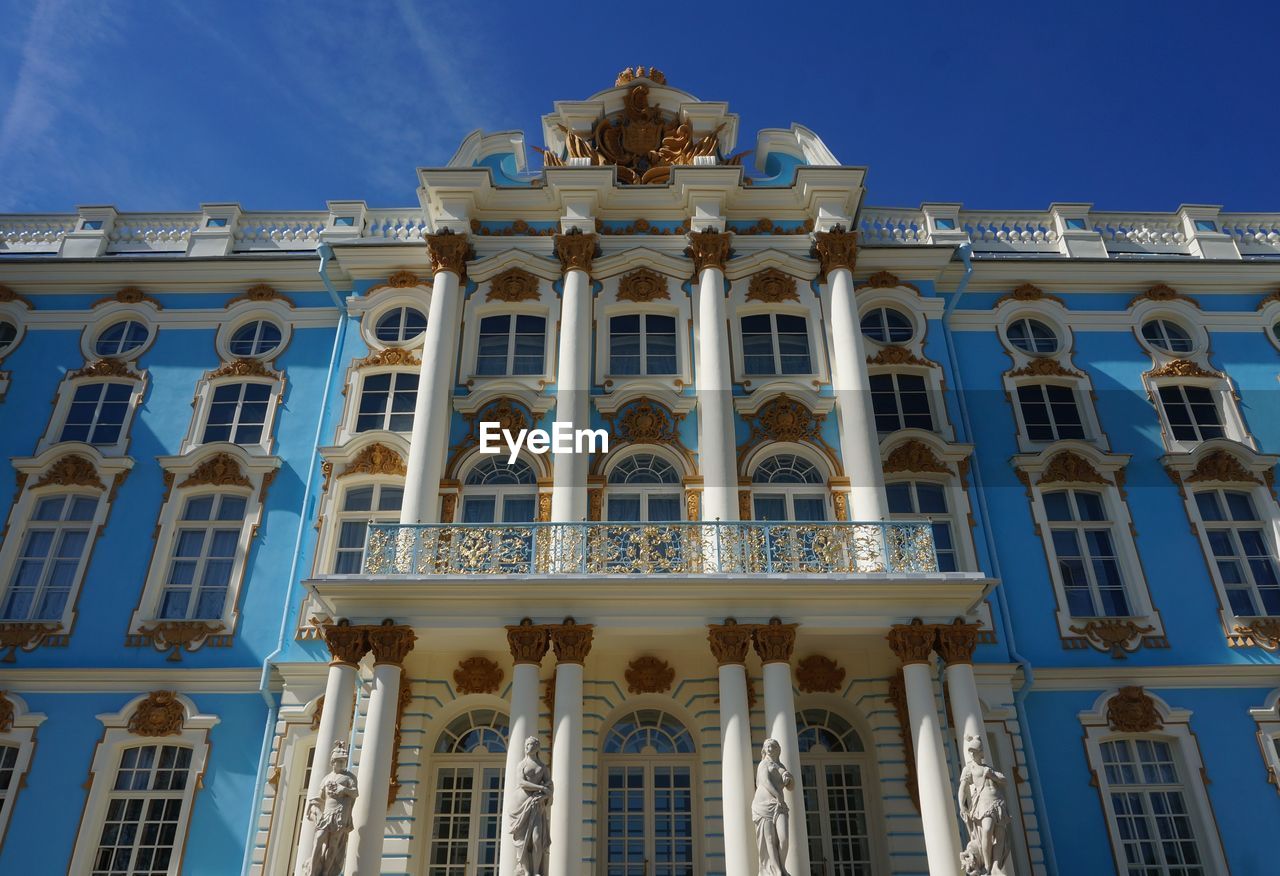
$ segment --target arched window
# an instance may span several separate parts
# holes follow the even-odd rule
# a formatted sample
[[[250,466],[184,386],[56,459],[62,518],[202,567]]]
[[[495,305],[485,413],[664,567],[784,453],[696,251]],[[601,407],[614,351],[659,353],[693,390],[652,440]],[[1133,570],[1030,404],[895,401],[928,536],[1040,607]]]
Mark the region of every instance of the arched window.
[[[94,353],[102,357],[117,358],[128,354],[142,347],[146,342],[149,335],[148,328],[142,322],[135,320],[121,320],[106,327],[96,338],[94,344]]]
[[[693,876],[698,858],[695,847],[694,778],[696,759],[694,739],[682,722],[660,709],[640,709],[617,720],[603,739],[602,768],[605,791],[603,795],[603,872],[612,876]]]
[[[502,828],[502,797],[509,724],[507,716],[495,710],[481,709],[468,712],[452,720],[441,733],[433,747],[434,781],[426,876],[495,876]]]
[[[417,308],[406,306],[391,309],[380,316],[377,321],[375,331],[376,339],[384,343],[406,343],[416,340],[425,330],[427,319],[425,313]]]
[[[472,467],[465,480],[462,496],[462,523],[526,523],[536,520],[537,494],[537,478],[529,463],[519,459],[510,466],[505,460],[495,456],[488,456]]]
[[[646,453],[635,453],[613,467],[608,476],[607,504],[606,517],[611,522],[671,522],[681,520],[681,501],[680,476],[675,467],[657,455]]]
[[[911,340],[914,334],[914,327],[910,318],[899,310],[891,307],[876,307],[861,318],[861,330],[864,336],[878,343],[885,344],[901,344]]]
[[[1007,328],[1007,336],[1010,343],[1020,351],[1033,355],[1046,355],[1055,353],[1059,346],[1057,334],[1053,328],[1043,321],[1033,318],[1027,317],[1014,320]]]
[[[1182,354],[1194,351],[1196,344],[1188,331],[1175,321],[1161,318],[1149,320],[1141,326],[1141,332],[1144,339],[1152,346],[1168,353],[1177,354]]]
[[[797,711],[796,718],[800,756],[801,782],[805,800],[807,829],[812,872],[824,876],[873,876],[873,834],[866,790],[869,780],[869,759],[859,735],[849,721],[823,708]]]
[[[778,454],[760,462],[753,474],[753,506],[756,521],[827,521],[827,499],[823,476],[816,466],[799,456],[792,454]]]
[[[265,356],[275,351],[282,342],[282,331],[279,325],[269,320],[254,320],[239,327],[232,334],[228,346],[232,355],[239,357],[254,357]]]

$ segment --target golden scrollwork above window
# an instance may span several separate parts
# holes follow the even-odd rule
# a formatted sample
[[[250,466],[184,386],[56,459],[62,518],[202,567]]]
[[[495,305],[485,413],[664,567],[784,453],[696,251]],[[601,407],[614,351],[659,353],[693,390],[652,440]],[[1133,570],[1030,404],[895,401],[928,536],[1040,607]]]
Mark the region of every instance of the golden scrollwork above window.
[[[496,275],[490,282],[490,289],[486,296],[486,301],[500,301],[513,303],[539,299],[538,289],[539,281],[536,276],[520,268],[511,268]]]
[[[69,454],[60,458],[51,465],[34,485],[35,488],[50,486],[85,486],[100,490],[106,489],[92,461],[78,454]]]
[[[647,268],[641,268],[623,276],[619,282],[617,298],[621,301],[628,301],[643,303],[659,300],[670,300],[667,277]]]
[[[339,478],[357,474],[403,476],[407,473],[407,467],[402,457],[393,449],[381,443],[374,443],[362,449],[352,461],[344,469]]]
[[[251,483],[242,470],[238,461],[227,453],[218,453],[197,466],[187,478],[179,484],[179,487],[188,487],[204,485],[250,487]]]
[[[778,303],[789,300],[799,302],[796,278],[774,268],[753,275],[750,281],[745,301],[759,301],[765,303]]]

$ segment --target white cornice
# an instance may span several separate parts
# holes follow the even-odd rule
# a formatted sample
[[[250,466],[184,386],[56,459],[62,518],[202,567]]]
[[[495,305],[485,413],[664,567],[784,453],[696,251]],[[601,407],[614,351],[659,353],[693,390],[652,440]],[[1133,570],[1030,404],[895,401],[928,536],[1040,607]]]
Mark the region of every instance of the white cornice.
[[[1104,260],[1015,258],[996,260],[973,260],[974,273],[967,288],[970,292],[1004,292],[1024,282],[1031,282],[1050,292],[1140,293],[1159,283],[1165,283],[1185,294],[1221,292],[1270,292],[1280,283],[1280,260],[1256,261],[1213,261],[1186,258],[1164,259],[1146,257],[1131,260],[1111,259]],[[963,265],[956,261],[948,270],[944,278],[948,291],[956,286],[963,277]],[[877,251],[891,250],[897,252],[907,248],[880,247]],[[860,252],[860,263],[869,251],[865,249]]]
[[[157,689],[172,690],[183,693],[257,693],[261,671],[257,668],[195,669],[158,667],[145,669],[127,668],[12,668],[0,671],[0,687],[21,692],[74,693],[117,692],[133,692]]]
[[[261,256],[234,256],[204,259],[182,257],[150,256],[133,259],[116,257],[82,260],[76,259],[0,260],[0,282],[23,294],[33,291],[88,293],[114,292],[127,285],[135,286],[146,292],[225,291],[242,289],[257,283],[266,283],[281,292],[320,291],[323,287],[318,274],[318,255],[315,251]]]
[[[1038,690],[1094,690],[1124,685],[1140,685],[1157,688],[1271,688],[1280,683],[1280,663],[1260,664],[1241,664],[1227,665],[1136,666],[1070,667],[1040,667],[1035,670],[1033,689]]]

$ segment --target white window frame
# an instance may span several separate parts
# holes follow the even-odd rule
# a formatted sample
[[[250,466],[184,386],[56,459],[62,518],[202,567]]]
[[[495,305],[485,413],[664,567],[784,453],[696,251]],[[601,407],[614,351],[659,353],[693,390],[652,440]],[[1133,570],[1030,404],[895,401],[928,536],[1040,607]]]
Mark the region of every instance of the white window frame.
[[[472,455],[460,478],[457,508],[454,518],[455,523],[465,523],[465,506],[468,499],[487,497],[494,499],[494,520],[487,524],[497,527],[504,526],[502,518],[505,500],[509,497],[530,498],[533,503],[533,518],[530,522],[537,522],[539,515],[539,503],[538,468],[529,458],[521,456],[518,461],[528,467],[534,480],[527,483],[515,483],[469,484],[468,480],[478,466],[493,463],[506,466],[506,458],[500,456],[482,455]],[[517,526],[522,524],[514,523],[509,525]]]
[[[93,314],[93,321],[86,324],[81,336],[81,351],[88,363],[106,358],[122,362],[134,362],[147,352],[154,344],[158,334],[159,312],[155,305],[147,300],[137,303],[127,303],[109,301],[96,308]],[[114,356],[99,354],[96,348],[98,336],[113,324],[130,319],[139,323],[149,332],[143,342],[133,350]]]
[[[611,393],[641,391],[663,399],[693,384],[692,345],[693,328],[697,318],[694,306],[695,295],[682,294],[681,286],[687,279],[687,273],[676,273],[669,265],[655,263],[629,263],[614,273],[597,278],[602,286],[595,297],[594,307],[598,329],[595,333],[595,382],[604,388],[604,400]],[[615,375],[609,371],[611,347],[610,324],[612,316],[649,315],[669,316],[675,318],[676,371],[669,375]],[[660,297],[644,302],[618,298],[623,277],[638,267],[643,267],[662,275],[667,281],[669,298]]]
[[[635,378],[644,378],[662,380],[672,380],[681,374],[681,361],[680,324],[679,315],[671,308],[642,309],[618,310],[602,316],[601,331],[606,337],[606,347],[604,355],[608,357],[605,365],[607,378],[615,382],[626,381]],[[613,353],[613,340],[612,323],[614,318],[633,316],[639,320],[639,354],[641,371],[636,374],[628,374],[614,373],[611,368]],[[653,374],[649,372],[649,354],[647,341],[649,337],[648,318],[652,316],[668,318],[674,321],[675,367],[669,374]]]
[[[1250,714],[1257,725],[1257,738],[1267,775],[1267,780],[1280,794],[1280,687],[1269,693],[1262,707],[1250,709]]]
[[[192,753],[188,779],[182,794],[181,814],[175,829],[175,841],[167,876],[177,876],[181,872],[186,840],[196,791],[200,788],[207,763],[210,731],[220,720],[217,716],[199,713],[193,701],[179,693],[175,697],[183,707],[184,717],[180,733],[160,737],[137,736],[129,731],[128,725],[135,709],[147,696],[136,697],[119,712],[96,716],[104,727],[104,733],[94,752],[90,768],[89,788],[68,872],[76,874],[92,873],[94,858],[100,843],[103,825],[123,752],[127,748],[150,745],[190,747]]]
[[[945,522],[950,526],[957,571],[978,571],[972,541],[972,532],[967,522],[969,507],[967,493],[955,477],[938,473],[916,472],[896,472],[886,476],[886,486],[905,483],[934,485],[941,488],[947,505],[947,512],[943,514],[929,512],[913,513],[890,513],[890,519],[896,521],[908,521]],[[918,494],[913,489],[913,498],[918,508]]]
[[[439,771],[441,767],[479,771],[496,768],[505,781],[507,750],[500,752],[440,752],[436,750],[443,735],[454,722],[474,712],[494,712],[507,724],[508,734],[506,744],[508,751],[513,744],[522,747],[525,740],[514,741],[509,738],[510,720],[507,703],[494,696],[472,694],[463,699],[464,706],[449,709],[433,722],[432,732],[425,733],[423,737],[427,742],[424,747],[426,779],[422,784],[426,787],[427,796],[419,799],[419,805],[424,806],[424,829],[420,832],[422,836],[418,871],[426,876],[434,871],[431,861],[436,819],[435,804],[439,783]],[[479,819],[472,817],[467,820],[468,874],[477,873],[477,853],[479,846]],[[472,816],[476,815],[480,800],[479,788],[473,788],[474,794]],[[496,841],[501,849],[501,834]],[[546,763],[546,748],[542,756]]]
[[[476,328],[477,346],[476,356],[472,361],[472,374],[474,379],[480,379],[540,377],[549,370],[547,360],[549,341],[554,327],[548,326],[545,314],[514,310],[507,312],[492,312],[481,315]],[[514,369],[517,344],[517,340],[521,335],[519,328],[519,320],[522,316],[542,321],[543,326],[542,335],[543,339],[541,354],[543,369],[526,374],[515,374]],[[481,374],[479,370],[480,359],[479,340],[484,334],[483,327],[486,320],[503,318],[508,321],[505,333],[506,349],[503,355],[503,370],[497,373]]]
[[[219,326],[215,341],[215,348],[220,359],[224,361],[247,359],[270,362],[280,357],[288,347],[292,339],[294,317],[291,304],[283,300],[271,300],[263,301],[241,300],[230,304],[227,315]],[[265,353],[248,356],[233,353],[230,346],[234,334],[245,325],[261,321],[271,322],[281,331],[281,341],[277,347]]]
[[[249,384],[266,385],[269,389],[262,431],[258,442],[250,444],[235,444],[253,453],[265,455],[272,453],[275,443],[274,431],[277,413],[285,391],[285,378],[283,373],[271,378],[254,375],[227,375],[219,377],[211,377],[217,370],[208,373],[197,389],[191,426],[182,446],[182,453],[189,453],[204,445],[204,436],[216,392],[219,388],[229,385]],[[237,420],[231,425],[233,438],[243,401],[243,391],[237,406]],[[208,444],[234,444],[228,440],[212,442]]]
[[[538,298],[520,301],[489,300],[489,294],[476,294],[469,297],[464,308],[463,326],[457,370],[460,380],[476,387],[504,387],[514,390],[521,389],[537,392],[555,381],[556,372],[557,338],[560,326],[560,312],[559,301],[546,278],[539,277],[537,283]],[[535,374],[515,375],[511,374],[483,375],[476,373],[481,321],[486,317],[503,315],[514,318],[521,315],[541,317],[545,320],[543,359],[543,372]],[[511,326],[508,333],[508,352],[510,357],[515,329]],[[490,283],[476,277],[482,289],[490,289]],[[584,341],[583,350],[590,350],[591,340],[588,336]],[[513,266],[504,262],[502,268]],[[522,263],[514,267],[527,268]]]
[[[342,525],[359,519],[366,523],[399,523],[400,511],[378,511],[376,507],[366,512],[343,511],[348,494],[353,490],[370,487],[374,488],[375,499],[379,497],[383,489],[389,488],[405,490],[404,479],[389,477],[354,476],[340,481],[335,487],[332,508],[322,541],[324,548],[318,555],[325,557],[325,562],[319,571],[324,574],[339,574],[336,570]]]
[[[1176,438],[1160,392],[1162,388],[1200,387],[1209,391],[1217,413],[1224,439],[1238,442],[1254,447],[1252,439],[1248,434],[1236,403],[1234,391],[1226,378],[1146,378],[1147,386],[1158,416],[1165,447],[1172,453],[1187,452],[1208,441],[1220,440],[1214,437],[1190,439]],[[1198,435],[1201,428],[1199,424],[1194,424]],[[1184,404],[1188,404],[1184,391],[1183,394]]]
[[[30,712],[24,699],[11,692],[0,693],[0,699],[7,699],[14,710],[11,726],[0,733],[0,746],[17,748],[17,754],[8,787],[0,801],[0,845],[3,844],[9,822],[16,807],[21,790],[25,786],[36,744],[37,729],[47,720],[45,714]]]
[[[1255,485],[1235,483],[1199,483],[1188,486],[1190,507],[1194,509],[1193,521],[1213,575],[1221,586],[1227,610],[1237,617],[1280,617],[1280,611],[1273,613],[1262,612],[1246,615],[1235,615],[1228,598],[1228,589],[1217,566],[1217,556],[1212,550],[1209,535],[1210,531],[1228,531],[1238,552],[1236,556],[1248,581],[1247,589],[1258,608],[1265,608],[1237,532],[1241,525],[1247,525],[1252,522],[1262,533],[1271,562],[1280,574],[1280,551],[1277,547],[1277,517],[1274,498],[1268,495],[1268,491]],[[1247,496],[1257,516],[1254,521],[1206,521],[1202,517],[1197,496],[1202,493],[1215,493],[1225,501],[1225,493],[1241,493]]]
[[[61,436],[77,390],[82,386],[95,383],[120,383],[130,387],[130,393],[120,431],[116,441],[110,444],[92,444],[102,455],[124,456],[131,440],[131,430],[133,421],[145,395],[148,381],[146,372],[133,371],[131,365],[125,365],[131,376],[74,376],[76,372],[70,372],[59,386],[53,412],[46,433],[37,446],[37,452],[42,452],[58,444],[70,445],[84,443],[77,441],[62,441]]]
[[[1188,811],[1195,829],[1197,847],[1203,857],[1202,866],[1206,876],[1229,872],[1204,778],[1205,774],[1197,740],[1189,725],[1192,712],[1184,709],[1174,709],[1148,690],[1145,694],[1154,702],[1162,727],[1147,733],[1125,733],[1111,730],[1106,713],[1108,702],[1119,690],[1113,689],[1102,693],[1091,710],[1079,713],[1078,717],[1084,730],[1084,740],[1089,767],[1094,776],[1111,844],[1113,859],[1119,874],[1125,872],[1123,844],[1110,798],[1111,789],[1107,781],[1101,746],[1105,742],[1123,739],[1151,738],[1168,743],[1172,750]]]
[[[1020,449],[1025,452],[1044,447],[1059,441],[1074,440],[1097,442],[1101,434],[1093,405],[1089,401],[1089,390],[1079,381],[1066,378],[1036,378],[1032,379],[1009,379],[1007,385],[1017,425]],[[1047,386],[1063,387],[1070,390],[1083,434],[1079,438],[1062,437],[1047,396]],[[1050,415],[1050,424],[1055,432],[1052,439],[1034,439],[1030,436],[1020,394],[1023,387],[1034,387],[1040,389],[1040,394]]]
[[[945,417],[940,415],[941,385],[933,373],[936,369],[924,367],[871,367],[869,371],[869,377],[890,375],[893,379],[894,393],[899,419],[902,423],[897,429],[881,432],[875,423],[874,404],[872,414],[873,424],[877,429],[877,434],[880,439],[908,430],[917,430],[939,435],[948,441],[952,436],[950,428]],[[901,389],[897,379],[901,376],[910,376],[922,379],[932,427],[927,430],[906,423],[901,400]]]
[[[313,575],[329,574],[336,561],[336,547],[338,540],[338,525],[346,489],[369,485],[375,482],[395,486],[404,486],[404,476],[392,474],[374,474],[348,470],[361,454],[374,445],[379,445],[395,453],[402,464],[407,460],[409,449],[408,436],[399,433],[367,432],[356,436],[345,444],[319,448],[325,472],[317,505],[315,526],[319,533],[313,558]],[[310,618],[320,607],[312,595],[303,600],[299,630],[310,630]]]
[[[398,375],[410,375],[419,377],[419,385],[415,393],[416,406],[416,392],[421,391],[421,380],[419,366],[369,366],[353,368],[348,384],[352,390],[348,395],[346,415],[341,427],[339,440],[348,440],[360,435],[371,434],[398,434],[408,436],[411,431],[395,432],[384,428],[388,423],[390,401],[393,396]],[[365,388],[365,383],[368,378],[387,374],[392,375],[388,398],[388,409],[384,409],[382,416],[383,427],[361,431],[357,431],[361,403]]]
[[[815,390],[815,383],[820,385],[830,381],[828,353],[830,344],[829,322],[824,315],[824,299],[814,291],[813,282],[817,266],[813,261],[784,256],[776,250],[733,259],[725,270],[725,276],[731,283],[727,304],[727,316],[729,323],[729,346],[733,364],[734,380],[753,392],[761,389],[794,391],[807,397]],[[801,316],[806,319],[810,357],[811,374],[796,374],[755,375],[746,373],[742,336],[742,318],[767,313]],[[749,299],[751,279],[771,268],[776,268],[795,281],[796,298],[773,302]],[[695,333],[701,331],[696,308],[692,315]],[[719,331],[719,327],[711,327],[711,331]]]
[[[289,874],[294,872],[300,828],[309,791],[306,781],[308,757],[314,749],[317,737],[315,722],[319,700],[312,700],[304,705],[282,706],[274,744],[274,768],[276,779],[265,784],[258,817],[257,846],[263,849],[262,860],[251,867],[250,872],[262,876],[270,874]],[[262,825],[263,818],[268,820],[266,827]]]
[[[610,459],[605,471],[604,492],[601,512],[602,522],[616,522],[625,523],[629,521],[612,521],[609,514],[610,499],[621,495],[638,496],[640,500],[640,522],[649,522],[648,498],[654,495],[674,495],[677,500],[677,515],[674,521],[653,521],[657,523],[683,522],[686,512],[684,496],[685,467],[669,455],[660,451],[652,445],[634,446],[626,453]],[[672,469],[676,477],[675,481],[656,483],[616,483],[612,481],[613,476],[619,466],[637,456],[651,456]]]
[[[828,466],[814,454],[799,445],[780,443],[766,445],[763,451],[749,461],[751,507],[753,521],[755,517],[756,499],[762,496],[782,496],[786,505],[787,519],[766,522],[784,525],[793,523],[830,522],[835,520],[831,490],[831,475]],[[794,456],[814,467],[822,479],[814,483],[757,482],[754,478],[761,465],[778,456]],[[796,521],[794,501],[797,496],[808,498],[822,497],[824,505],[824,517],[822,521]]]

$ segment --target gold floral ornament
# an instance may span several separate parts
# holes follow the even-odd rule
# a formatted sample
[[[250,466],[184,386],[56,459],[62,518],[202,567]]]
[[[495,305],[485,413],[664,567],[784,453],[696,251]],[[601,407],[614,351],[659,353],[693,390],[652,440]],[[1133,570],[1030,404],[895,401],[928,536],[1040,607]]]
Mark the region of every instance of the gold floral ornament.
[[[251,487],[251,482],[244,474],[235,458],[225,453],[218,453],[198,466],[178,487],[186,487],[203,485]]]
[[[680,418],[673,414],[664,406],[646,397],[642,397],[626,406],[618,418],[615,429],[617,438],[623,441],[634,443],[673,445],[681,443],[675,426]]]
[[[8,732],[12,729],[15,718],[15,707],[12,701],[7,698],[4,691],[0,691],[0,732]]]
[[[102,358],[87,364],[81,368],[66,375],[72,379],[87,377],[115,377],[138,381],[142,379],[140,375],[130,370],[128,366],[119,360],[111,358]]]
[[[503,301],[512,303],[539,299],[538,287],[539,283],[537,276],[519,268],[510,268],[491,279],[490,290],[486,296],[486,301]]]
[[[561,263],[562,271],[566,274],[572,270],[579,270],[590,274],[592,263],[598,249],[598,239],[595,233],[584,233],[581,229],[574,227],[564,234],[554,236],[554,251]]]
[[[1092,463],[1082,456],[1071,451],[1063,451],[1053,457],[1036,482],[1040,484],[1066,482],[1109,484],[1113,482],[1099,472]]]
[[[446,270],[455,274],[461,279],[465,279],[466,271],[466,262],[472,255],[471,245],[465,235],[453,233],[450,229],[444,229],[439,233],[426,236],[429,258],[433,274]]]
[[[621,301],[630,301],[640,303],[670,299],[667,277],[646,268],[642,268],[625,275],[620,279],[617,298]]]
[[[398,347],[390,347],[374,352],[368,356],[353,362],[352,367],[358,369],[372,367],[417,367],[421,365],[421,361],[410,349]]]
[[[1154,701],[1144,690],[1142,686],[1124,686],[1107,702],[1106,715],[1108,724],[1112,730],[1125,733],[1144,733],[1160,729],[1163,725]]]
[[[260,283],[252,286],[243,293],[228,300],[224,307],[229,308],[238,303],[246,301],[258,303],[274,301],[279,301],[292,308],[293,304],[291,300],[266,283]]]
[[[755,649],[763,664],[778,663],[789,663],[793,652],[796,636],[797,624],[783,624],[780,618],[774,617],[768,624],[755,626],[753,636]]]
[[[1246,469],[1236,456],[1224,450],[1216,450],[1202,458],[1193,471],[1186,479],[1189,483],[1204,482],[1247,483],[1261,484],[1260,479]]]
[[[339,477],[344,477],[355,474],[405,476],[407,470],[404,460],[395,450],[380,443],[374,443],[361,450],[354,460],[347,466]]]
[[[182,732],[185,715],[184,708],[174,692],[161,690],[150,693],[135,709],[129,720],[127,728],[131,734],[146,737],[163,737],[177,735]]]
[[[1065,302],[1061,297],[1046,293],[1041,288],[1030,283],[1023,283],[1010,292],[998,298],[992,308],[998,308],[1003,302],[1011,300],[1021,302],[1047,300],[1065,306]]]
[[[700,275],[702,271],[708,268],[715,268],[723,271],[727,262],[732,256],[731,242],[732,234],[727,232],[718,232],[713,229],[707,229],[697,232],[691,232],[688,237],[689,244],[685,250],[685,255],[693,261],[695,276]]]
[[[744,663],[752,642],[754,626],[750,624],[739,624],[730,617],[723,625],[708,625],[708,641],[713,654],[719,666]]]
[[[157,299],[134,286],[128,286],[111,295],[105,296],[93,302],[93,308],[110,303],[122,303],[133,304],[146,303],[152,305],[158,310],[162,310],[163,306]]]
[[[745,301],[758,301],[766,303],[778,303],[789,300],[798,302],[797,284],[795,278],[775,268],[771,268],[753,276],[749,284]]]
[[[646,79],[658,85],[667,85],[667,80],[663,72],[652,66],[646,68],[642,66],[637,66],[633,68],[625,68],[616,76],[615,87],[621,87],[637,79]]]
[[[489,694],[496,693],[504,677],[504,673],[497,663],[485,657],[475,656],[461,660],[453,674],[456,690],[461,694]]]
[[[224,625],[219,622],[194,620],[192,621],[163,621],[139,628],[139,633],[148,639],[157,651],[169,651],[166,661],[177,662],[182,660],[182,651],[193,652],[214,634],[224,630]]]
[[[100,490],[106,489],[99,477],[95,466],[89,459],[77,454],[69,454],[56,460],[33,486],[37,488],[51,486],[85,486]]]
[[[1042,357],[1030,359],[1026,366],[1018,369],[1009,371],[1006,376],[1011,377],[1036,376],[1055,376],[1073,378],[1079,378],[1083,376],[1078,372],[1065,368],[1057,359]]]
[[[1136,651],[1143,643],[1144,635],[1154,632],[1154,626],[1140,626],[1131,620],[1117,619],[1090,620],[1087,624],[1070,626],[1070,631],[1080,636],[1090,645],[1102,652],[1110,654],[1113,659],[1125,659],[1126,653]]]
[[[6,653],[0,662],[9,663],[16,663],[16,654],[19,649],[29,652],[42,645],[53,645],[64,644],[68,636],[61,634],[62,624],[55,622],[2,622],[0,626],[0,649]]]
[[[278,373],[270,369],[261,360],[249,358],[239,358],[224,363],[216,369],[206,373],[206,379],[215,379],[228,376],[243,377],[260,377],[273,379],[279,377]]]
[[[916,439],[910,439],[892,450],[883,464],[883,471],[887,473],[910,472],[951,474],[950,470],[926,443]]]
[[[846,676],[846,670],[839,666],[836,661],[822,655],[812,655],[799,660],[795,674],[799,690],[804,693],[834,693],[838,691]]]
[[[853,271],[856,266],[857,250],[857,233],[845,230],[844,226],[836,225],[828,232],[814,232],[814,252],[820,262],[823,280],[831,271],[843,268]]]
[[[631,661],[623,674],[628,685],[628,691],[633,694],[664,693],[671,689],[675,676],[675,671],[665,660],[652,656],[642,656]]]

